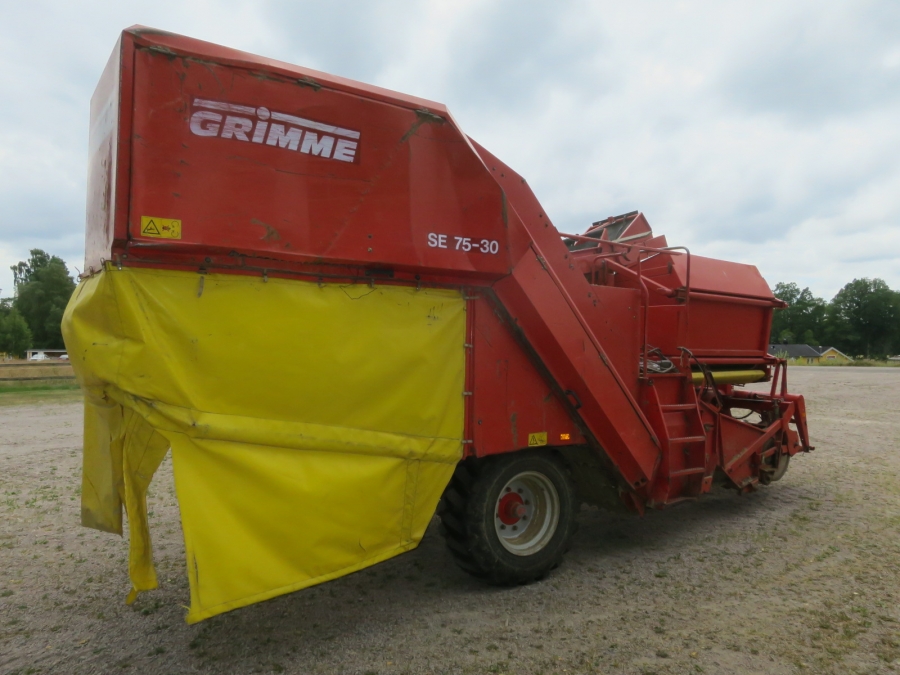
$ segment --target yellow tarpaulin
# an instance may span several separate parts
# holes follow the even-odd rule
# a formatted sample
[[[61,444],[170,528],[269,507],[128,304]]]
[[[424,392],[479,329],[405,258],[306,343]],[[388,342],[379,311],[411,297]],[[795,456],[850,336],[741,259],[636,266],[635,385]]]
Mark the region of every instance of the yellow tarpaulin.
[[[191,589],[190,622],[347,574],[417,546],[462,452],[465,319],[465,303],[457,291],[385,286],[322,284],[234,275],[110,267],[78,285],[62,324],[69,355],[86,396],[82,524],[121,534],[124,503],[131,533],[130,572],[134,593],[156,587],[146,515],[146,490],[168,447],[172,450],[176,489],[182,516]]]

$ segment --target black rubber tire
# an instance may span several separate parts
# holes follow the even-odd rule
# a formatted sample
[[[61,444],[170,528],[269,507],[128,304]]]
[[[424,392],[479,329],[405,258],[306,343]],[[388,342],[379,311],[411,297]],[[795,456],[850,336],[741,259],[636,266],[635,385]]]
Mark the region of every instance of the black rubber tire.
[[[441,531],[456,562],[464,571],[493,585],[507,586],[523,584],[541,579],[551,570],[559,565],[576,530],[575,515],[578,506],[574,484],[565,465],[549,451],[524,451],[478,460],[471,458],[459,463],[437,509],[442,522]],[[543,548],[530,555],[516,555],[505,548],[498,537],[494,523],[497,500],[505,485],[517,475],[527,471],[540,473],[552,482],[559,498],[559,517],[556,530]]]

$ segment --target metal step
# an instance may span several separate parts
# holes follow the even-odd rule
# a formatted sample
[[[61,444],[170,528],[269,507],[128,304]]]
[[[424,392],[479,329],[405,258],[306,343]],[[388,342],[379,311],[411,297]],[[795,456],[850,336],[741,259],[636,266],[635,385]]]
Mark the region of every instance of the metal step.
[[[664,412],[685,411],[697,410],[697,405],[694,403],[686,403],[684,404],[661,404],[660,407]]]
[[[700,467],[694,468],[680,470],[669,473],[671,477],[679,477],[691,475],[701,474],[705,472],[705,467]]]
[[[706,436],[695,436],[677,437],[669,438],[669,443],[685,443],[702,442],[706,441]]]

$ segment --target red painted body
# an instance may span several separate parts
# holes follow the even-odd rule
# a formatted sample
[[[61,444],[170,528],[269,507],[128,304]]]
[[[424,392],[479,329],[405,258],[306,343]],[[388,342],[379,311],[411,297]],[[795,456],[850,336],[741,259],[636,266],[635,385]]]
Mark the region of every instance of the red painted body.
[[[665,238],[653,235],[645,218],[637,212],[596,224],[583,235],[560,235],[522,177],[465,135],[443,105],[171,34],[137,27],[124,31],[92,99],[86,267],[97,270],[104,263],[341,281],[457,287],[468,297],[466,448],[469,455],[485,456],[539,446],[588,449],[629,507],[664,506],[709,491],[714,472],[720,468],[739,490],[750,490],[780,457],[809,449],[803,398],[787,394],[783,363],[766,353],[773,308],[780,306],[755,267],[704,258],[668,248]],[[714,371],[756,370],[782,377],[764,396],[713,381]],[[146,236],[145,217],[180,220],[180,239]],[[754,410],[753,424],[736,419],[731,410]],[[708,379],[698,386],[691,377],[699,371]]]

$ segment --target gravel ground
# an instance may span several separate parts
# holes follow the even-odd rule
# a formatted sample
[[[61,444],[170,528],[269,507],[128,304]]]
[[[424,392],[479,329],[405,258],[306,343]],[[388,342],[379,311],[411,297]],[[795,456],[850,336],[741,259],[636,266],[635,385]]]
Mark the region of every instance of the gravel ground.
[[[722,490],[693,503],[640,518],[588,509],[579,514],[580,530],[565,563],[543,582],[510,590],[487,588],[455,568],[433,523],[418,550],[342,579],[188,626],[183,619],[188,596],[183,546],[169,460],[163,465],[151,490],[150,511],[161,589],[141,596],[135,605],[127,608],[127,541],[79,527],[80,405],[69,402],[0,407],[0,673],[362,673],[892,673],[900,669],[900,369],[794,368],[791,373],[792,389],[806,394],[815,453],[796,457],[783,481],[744,498]]]

